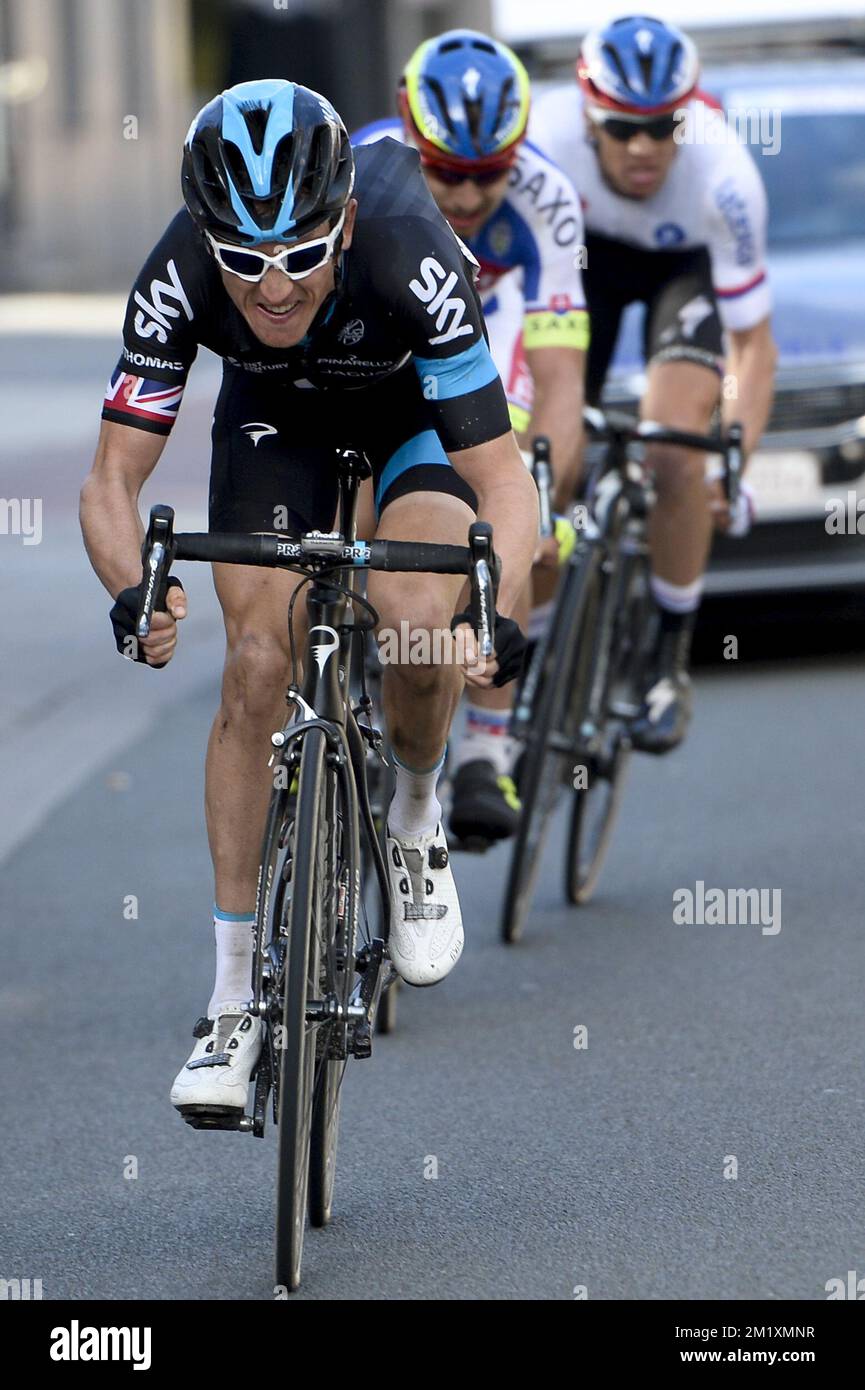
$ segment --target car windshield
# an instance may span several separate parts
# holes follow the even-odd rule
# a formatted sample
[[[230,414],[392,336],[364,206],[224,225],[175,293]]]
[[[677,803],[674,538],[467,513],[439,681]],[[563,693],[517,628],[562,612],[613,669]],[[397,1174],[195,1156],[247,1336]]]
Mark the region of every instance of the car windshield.
[[[792,113],[784,111],[780,126],[780,147],[776,155],[762,154],[756,145],[750,147],[767,191],[769,210],[769,243],[775,246],[816,243],[863,237],[865,228],[865,112]]]

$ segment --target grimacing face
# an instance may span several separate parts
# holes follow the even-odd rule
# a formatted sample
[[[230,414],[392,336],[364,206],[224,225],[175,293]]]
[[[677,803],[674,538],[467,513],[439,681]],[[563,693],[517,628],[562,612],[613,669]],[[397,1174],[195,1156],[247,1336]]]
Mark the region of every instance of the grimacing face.
[[[659,142],[637,128],[632,138],[626,142],[618,141],[604,131],[603,125],[593,121],[586,114],[587,130],[590,139],[595,146],[603,175],[614,190],[627,198],[639,200],[651,198],[663,186],[676,153],[676,142],[673,134]]]
[[[335,280],[334,258],[332,256],[325,264],[301,280],[291,280],[275,267],[270,267],[259,283],[250,283],[220,267],[222,281],[228,295],[257,338],[268,347],[286,349],[297,345],[308,331],[320,307],[334,288]],[[351,244],[358,201],[351,199],[347,207],[342,236],[342,246],[346,250]],[[327,235],[330,230],[330,222],[323,222],[293,246]],[[272,242],[253,248],[274,256],[286,243]]]
[[[469,179],[455,185],[444,182],[436,177],[435,170],[425,165],[423,171],[427,185],[439,209],[457,234],[468,239],[476,235],[489,219],[493,217],[505,198],[511,170],[506,168],[493,183],[481,185]]]

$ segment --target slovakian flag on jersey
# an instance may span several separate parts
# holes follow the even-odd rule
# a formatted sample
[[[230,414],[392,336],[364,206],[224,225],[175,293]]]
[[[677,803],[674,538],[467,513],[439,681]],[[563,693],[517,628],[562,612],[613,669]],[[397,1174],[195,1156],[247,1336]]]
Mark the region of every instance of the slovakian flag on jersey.
[[[154,432],[167,435],[173,426],[183,394],[183,385],[155,381],[125,372],[122,367],[117,367],[113,373],[107,388],[103,406],[102,417],[111,421],[130,425]]]

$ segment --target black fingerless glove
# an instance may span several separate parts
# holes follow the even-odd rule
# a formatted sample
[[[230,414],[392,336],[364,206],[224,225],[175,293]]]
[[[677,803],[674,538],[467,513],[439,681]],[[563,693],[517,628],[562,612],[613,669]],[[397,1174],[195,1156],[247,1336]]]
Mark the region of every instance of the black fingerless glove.
[[[527,648],[527,641],[519,626],[515,620],[503,617],[496,613],[494,643],[495,655],[499,668],[492,682],[493,686],[500,687],[516,679],[522,674]],[[465,611],[454,616],[451,623],[452,631],[458,624],[465,623],[473,627],[471,612]]]
[[[109,613],[118,652],[125,658],[144,664],[148,664],[135,634],[135,628],[141,597],[141,584],[121,591]],[[170,576],[167,581],[167,588],[174,586],[183,588],[180,579]],[[161,669],[166,663],[159,663],[153,669]]]

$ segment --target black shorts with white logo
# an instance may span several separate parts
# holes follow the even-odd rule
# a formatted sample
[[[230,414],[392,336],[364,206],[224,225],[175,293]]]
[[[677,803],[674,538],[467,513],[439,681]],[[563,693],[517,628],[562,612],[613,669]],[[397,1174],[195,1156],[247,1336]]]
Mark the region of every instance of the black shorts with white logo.
[[[460,498],[476,511],[476,494],[453,468],[437,434],[414,367],[410,363],[386,379],[360,390],[332,391],[299,387],[278,379],[278,373],[260,374],[226,366],[213,420],[209,515],[210,531],[236,532],[330,530],[335,523],[338,495],[337,448],[352,448],[365,453],[372,464],[377,511],[406,493],[440,491]]]
[[[588,353],[586,395],[590,404],[598,403],[616,343],[622,314],[627,305],[635,302],[644,304],[643,349],[646,363],[682,360],[705,366],[719,375],[723,374],[723,328],[712,283],[710,255],[705,247],[682,250],[650,250],[588,232],[586,239],[586,268],[583,278],[591,324],[591,339]]]

